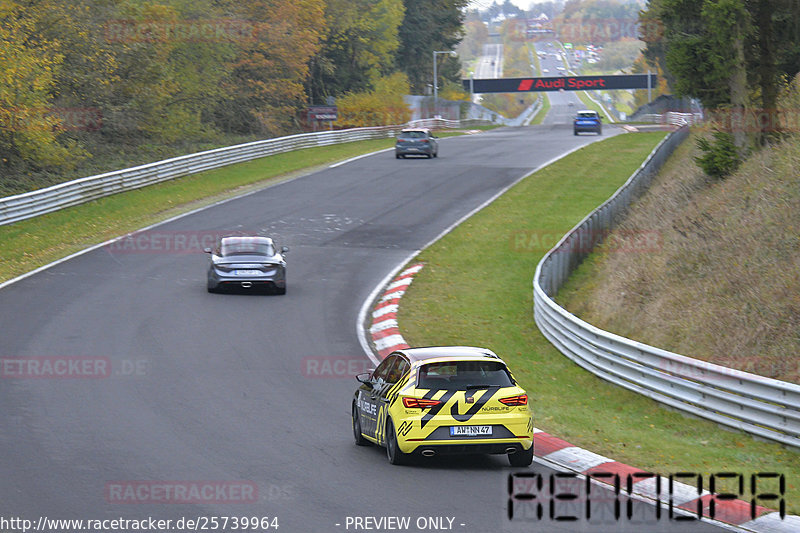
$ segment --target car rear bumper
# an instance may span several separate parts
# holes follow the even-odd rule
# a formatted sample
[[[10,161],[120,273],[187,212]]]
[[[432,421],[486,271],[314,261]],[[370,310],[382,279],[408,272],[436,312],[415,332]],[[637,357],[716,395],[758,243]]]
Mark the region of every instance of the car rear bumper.
[[[434,152],[432,147],[422,148],[395,148],[395,155],[430,155]]]
[[[209,289],[271,289],[277,288],[282,289],[286,287],[286,280],[285,276],[255,277],[257,276],[210,276],[208,282]]]
[[[222,281],[212,288],[223,289],[264,289],[285,288],[285,282],[281,284],[272,281],[248,280],[238,280],[234,281]]]
[[[446,455],[469,454],[511,454],[529,450],[533,444],[530,440],[529,444],[518,442],[512,442],[500,443],[496,442],[488,443],[469,443],[447,444],[425,444],[418,446],[411,454],[423,456]]]
[[[582,124],[574,124],[574,132],[596,132],[601,131],[602,126],[597,124],[590,125]]]
[[[425,449],[432,448],[441,449],[435,453],[507,453],[507,447],[519,446],[527,451],[533,444],[533,422],[530,413],[525,411],[519,411],[500,415],[477,415],[465,423],[458,423],[443,421],[439,424],[428,424],[423,430],[418,428],[418,424],[410,420],[412,430],[404,435],[398,435],[398,443],[400,450],[406,453],[420,452]],[[450,436],[450,427],[468,425],[492,426],[492,436]],[[491,451],[477,451],[484,448]]]

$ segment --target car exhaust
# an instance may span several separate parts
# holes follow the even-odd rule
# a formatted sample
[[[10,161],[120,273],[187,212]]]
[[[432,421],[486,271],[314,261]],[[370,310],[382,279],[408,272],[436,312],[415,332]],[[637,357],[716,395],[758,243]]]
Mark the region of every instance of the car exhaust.
[[[510,447],[506,448],[506,453],[509,454],[513,454],[517,452],[517,448],[513,447]]]
[[[435,455],[436,452],[434,450],[430,449],[426,449],[421,452],[423,456],[427,457],[431,457]]]
[[[244,281],[240,283],[243,288],[251,288],[252,286],[252,282],[247,281]]]

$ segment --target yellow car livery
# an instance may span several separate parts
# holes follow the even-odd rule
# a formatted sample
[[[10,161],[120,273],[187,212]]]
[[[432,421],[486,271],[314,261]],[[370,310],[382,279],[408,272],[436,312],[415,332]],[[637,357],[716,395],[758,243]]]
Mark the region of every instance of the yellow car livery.
[[[352,405],[352,424],[356,445],[376,444],[386,447],[389,461],[393,464],[404,464],[412,455],[433,456],[439,454],[468,453],[507,454],[511,466],[529,466],[533,458],[533,424],[526,391],[519,387],[504,362],[492,351],[481,348],[452,346],[404,349],[394,352],[384,359],[374,371],[356,376],[361,384],[355,393]]]

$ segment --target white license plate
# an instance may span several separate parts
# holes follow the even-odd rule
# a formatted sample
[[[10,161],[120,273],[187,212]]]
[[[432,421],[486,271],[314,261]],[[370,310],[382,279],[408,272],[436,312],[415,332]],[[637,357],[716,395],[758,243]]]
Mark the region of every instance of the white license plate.
[[[240,269],[234,271],[234,275],[239,276],[259,276],[263,273],[259,270]]]
[[[450,436],[492,436],[492,426],[452,426],[450,429]]]

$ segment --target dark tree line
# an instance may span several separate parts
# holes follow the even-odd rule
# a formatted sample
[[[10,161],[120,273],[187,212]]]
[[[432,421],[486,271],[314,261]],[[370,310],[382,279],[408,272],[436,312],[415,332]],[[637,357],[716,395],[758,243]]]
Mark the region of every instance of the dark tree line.
[[[761,132],[752,132],[745,128],[734,129],[735,143],[741,148],[747,143],[746,134],[750,133],[755,142],[763,142],[780,122],[777,109],[779,92],[800,72],[800,2],[795,0],[651,0],[640,16],[647,44],[646,55],[651,62],[659,64],[667,75],[671,86],[678,95],[698,98],[710,110],[727,110],[733,113],[756,112],[763,127]]]

